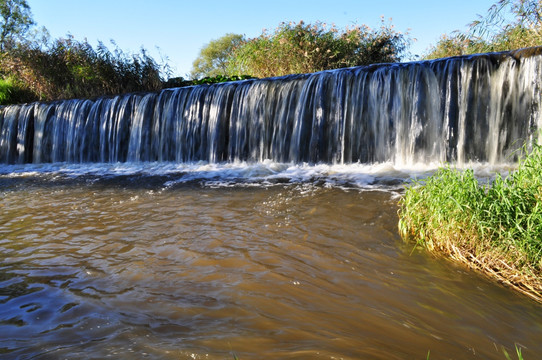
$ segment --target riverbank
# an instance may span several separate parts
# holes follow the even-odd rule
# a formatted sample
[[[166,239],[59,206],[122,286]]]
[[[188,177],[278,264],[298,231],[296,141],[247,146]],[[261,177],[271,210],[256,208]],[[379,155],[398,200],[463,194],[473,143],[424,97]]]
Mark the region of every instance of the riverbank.
[[[474,176],[473,171],[459,171],[450,167],[439,170],[436,174],[422,182],[418,182],[408,188],[400,202],[399,217],[399,228],[401,235],[405,241],[413,242],[433,253],[449,257],[481,271],[503,283],[529,296],[542,303],[542,176],[542,146],[536,145],[525,159],[521,161],[517,170],[505,178],[499,176],[490,184],[482,184]]]

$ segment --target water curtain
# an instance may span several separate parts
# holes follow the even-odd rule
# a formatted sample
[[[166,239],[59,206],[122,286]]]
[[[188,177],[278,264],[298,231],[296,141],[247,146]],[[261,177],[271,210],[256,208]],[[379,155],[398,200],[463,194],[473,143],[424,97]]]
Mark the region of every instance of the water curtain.
[[[156,93],[137,93],[93,100],[74,100],[7,106],[0,109],[0,163],[95,162],[196,162],[258,162],[266,160],[299,163],[367,163],[390,162],[403,165],[413,165],[418,163],[475,161],[498,163],[512,159],[515,151],[526,142],[534,141],[542,124],[541,106],[542,48],[533,48],[518,51],[466,56],[430,61],[365,66],[308,74],[169,89]]]

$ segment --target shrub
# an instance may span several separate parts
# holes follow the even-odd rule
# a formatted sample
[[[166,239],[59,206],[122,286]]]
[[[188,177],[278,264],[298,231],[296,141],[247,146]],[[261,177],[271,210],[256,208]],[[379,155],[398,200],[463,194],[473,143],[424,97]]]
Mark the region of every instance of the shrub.
[[[234,50],[229,66],[229,73],[233,74],[238,73],[250,74],[257,77],[268,77],[299,73],[310,73],[325,70],[377,63],[395,62],[399,61],[409,42],[407,36],[393,30],[393,26],[382,23],[381,29],[373,30],[366,26],[355,26],[341,31],[334,26],[328,28],[325,23],[307,24],[302,21],[298,23],[281,23],[273,33],[265,32],[257,38],[245,40]]]
[[[430,59],[460,55],[511,50],[542,45],[542,0],[500,0],[490,7],[485,17],[481,16],[470,24],[467,32],[456,31],[452,36],[443,35],[436,45],[431,48],[425,58]],[[512,14],[513,20],[508,20]]]
[[[34,94],[34,100],[50,100],[72,98],[90,98],[99,96],[141,91],[154,91],[162,88],[161,67],[142,49],[139,54],[126,54],[116,47],[112,53],[102,42],[95,50],[87,41],[80,42],[68,36],[68,38],[55,40],[51,45],[44,49],[34,44],[22,44],[18,47],[3,54],[0,69],[2,73],[16,78],[27,89]]]

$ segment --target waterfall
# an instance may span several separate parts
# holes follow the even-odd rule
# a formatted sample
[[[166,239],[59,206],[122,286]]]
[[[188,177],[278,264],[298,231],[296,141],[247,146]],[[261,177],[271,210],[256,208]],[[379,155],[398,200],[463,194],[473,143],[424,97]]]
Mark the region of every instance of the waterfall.
[[[130,94],[94,100],[74,100],[6,106],[0,109],[0,164],[61,162],[76,163],[99,162],[183,162],[206,161],[211,163],[244,161],[259,162],[266,160],[299,163],[367,163],[390,162],[403,165],[436,162],[464,163],[471,161],[497,163],[510,160],[523,143],[536,140],[542,126],[541,103],[542,47],[520,51],[485,54],[397,64],[381,64],[290,76],[170,89],[158,93]]]

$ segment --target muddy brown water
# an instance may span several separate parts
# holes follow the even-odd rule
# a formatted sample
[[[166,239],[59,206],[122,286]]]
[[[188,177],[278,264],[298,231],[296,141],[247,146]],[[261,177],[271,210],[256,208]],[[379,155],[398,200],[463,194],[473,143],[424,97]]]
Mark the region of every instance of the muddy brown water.
[[[4,359],[144,359],[427,359],[476,359],[505,359],[503,348],[515,356],[514,346],[520,347],[525,360],[542,357],[542,305],[447,260],[434,258],[402,242],[397,231],[397,200],[400,192],[330,188],[308,184],[214,188],[188,185],[170,189],[83,183],[69,184],[11,183],[0,188],[0,357]]]

